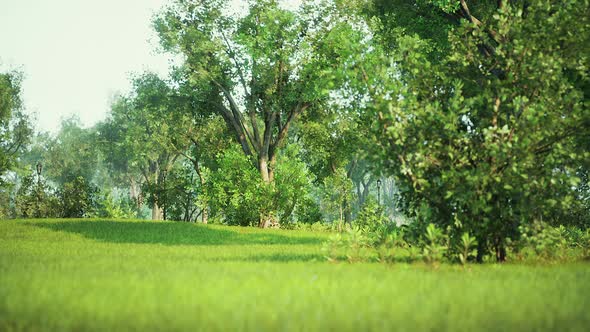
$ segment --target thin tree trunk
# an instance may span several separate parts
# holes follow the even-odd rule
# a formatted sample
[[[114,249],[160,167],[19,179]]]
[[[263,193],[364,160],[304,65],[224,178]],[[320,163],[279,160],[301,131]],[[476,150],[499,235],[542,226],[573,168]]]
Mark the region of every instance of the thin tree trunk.
[[[352,225],[352,213],[351,208],[349,202],[347,198],[345,198],[343,202],[343,204],[344,222],[350,225]]]
[[[208,203],[206,202],[202,208],[202,222],[203,224],[207,224],[208,222]],[[200,172],[198,174],[200,179],[201,187],[202,188],[204,188],[205,184],[205,181]]]
[[[200,186],[201,184],[201,189],[205,188],[206,181],[205,180],[202,173],[200,168],[199,163],[196,159],[191,159],[192,162],[195,170],[199,178]],[[207,225],[208,221],[208,202],[204,202],[205,204],[201,207],[202,211],[202,223]]]
[[[202,222],[203,224],[207,224],[208,222],[208,208],[207,206],[203,206],[201,214],[202,214]]]

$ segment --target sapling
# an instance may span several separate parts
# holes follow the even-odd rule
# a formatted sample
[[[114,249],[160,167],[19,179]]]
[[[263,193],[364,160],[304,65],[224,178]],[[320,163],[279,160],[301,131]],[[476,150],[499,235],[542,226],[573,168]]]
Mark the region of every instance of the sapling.
[[[476,238],[469,235],[466,231],[460,238],[460,243],[457,248],[458,253],[459,251],[458,257],[462,265],[466,265],[470,257],[476,257],[477,253],[477,249],[474,248],[478,245],[477,244]]]

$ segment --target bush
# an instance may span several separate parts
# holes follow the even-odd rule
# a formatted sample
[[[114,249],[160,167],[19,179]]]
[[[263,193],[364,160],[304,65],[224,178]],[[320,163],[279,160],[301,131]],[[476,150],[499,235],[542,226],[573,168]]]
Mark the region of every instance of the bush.
[[[539,258],[549,260],[561,258],[565,258],[568,241],[567,240],[567,232],[564,226],[553,227],[541,222],[536,222],[532,224],[520,227],[521,238],[517,246],[518,251],[525,257],[532,258]]]
[[[219,168],[212,172],[206,191],[213,213],[223,217],[224,222],[230,225],[238,225],[247,226],[258,225],[261,216],[268,216],[285,224],[294,221],[294,211],[298,211],[308,206],[313,206],[313,201],[310,195],[312,177],[305,166],[296,156],[295,148],[286,148],[278,157],[274,183],[263,183],[260,174],[238,147],[232,147],[224,152],[219,161]],[[314,211],[307,213],[302,212],[302,221],[317,221]]]
[[[458,259],[461,264],[465,265],[469,261],[476,258],[477,254],[477,249],[474,248],[477,246],[477,240],[473,237],[468,234],[470,233],[463,233],[460,239],[460,243],[455,246],[455,251]]]
[[[383,209],[374,199],[367,199],[359,212],[354,224],[361,228],[369,230],[377,228],[381,226],[389,224],[389,220],[385,217]]]
[[[62,209],[61,216],[65,218],[77,218],[88,217],[97,209],[97,197],[98,189],[82,176],[78,176],[71,181],[64,183],[63,187],[58,192]]]
[[[574,1],[565,6],[560,2],[542,1],[527,1],[523,12],[521,5],[507,6],[482,22],[484,29],[477,28],[472,24],[463,24],[449,32],[449,52],[433,62],[430,57],[431,45],[416,35],[400,37],[391,57],[393,65],[375,71],[375,79],[383,88],[371,108],[380,125],[374,126],[375,146],[382,148],[370,154],[400,186],[403,200],[415,212],[422,205],[428,206],[430,217],[426,219],[444,229],[451,225],[452,236],[459,237],[466,230],[478,239],[478,261],[489,249],[493,250],[498,261],[506,260],[506,240],[518,235],[519,227],[539,218],[567,216],[571,210],[581,211],[576,224],[588,223],[588,208],[579,208],[581,182],[579,169],[587,167],[589,158],[588,139],[590,133],[587,89],[590,77],[586,67],[577,65],[577,46],[586,43],[586,24],[572,17],[571,12],[588,10],[587,1]],[[490,37],[489,31],[501,31],[502,38]],[[561,39],[562,31],[571,32],[567,40]],[[548,22],[540,29],[540,21]],[[482,52],[489,45],[491,52]]]
[[[61,206],[59,198],[53,190],[47,186],[44,180],[36,180],[33,175],[23,177],[15,197],[15,215],[19,218],[38,218],[61,217]]]
[[[321,223],[323,220],[321,209],[319,204],[309,195],[303,198],[300,203],[298,208],[295,212],[296,221],[299,223],[313,224],[314,223]]]
[[[100,196],[97,200],[97,205],[96,209],[92,214],[93,217],[109,218],[122,219],[128,219],[137,217],[136,207],[134,203],[130,198],[116,200],[111,194],[107,193]]]
[[[427,262],[433,264],[442,261],[445,254],[448,249],[448,237],[435,225],[431,223],[427,226],[426,231],[423,237],[422,246],[424,257]]]

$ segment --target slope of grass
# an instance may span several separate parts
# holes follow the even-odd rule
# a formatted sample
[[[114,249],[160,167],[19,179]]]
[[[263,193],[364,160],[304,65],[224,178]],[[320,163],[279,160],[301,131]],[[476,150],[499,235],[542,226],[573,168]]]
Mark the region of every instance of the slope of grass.
[[[97,331],[120,330],[156,331],[211,330],[339,330],[369,330],[526,331],[550,330],[585,331],[590,324],[590,265],[584,264],[534,266],[492,265],[463,267],[445,266],[434,269],[424,265],[327,263],[322,257],[321,244],[328,235],[320,233],[169,223],[93,220],[24,220],[20,221],[0,221],[0,331]]]

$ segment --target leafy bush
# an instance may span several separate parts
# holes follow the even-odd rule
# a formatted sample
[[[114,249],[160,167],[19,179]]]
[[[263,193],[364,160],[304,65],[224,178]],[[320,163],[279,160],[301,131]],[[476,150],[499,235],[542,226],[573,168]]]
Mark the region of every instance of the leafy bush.
[[[309,196],[305,197],[300,201],[298,209],[295,211],[296,221],[299,223],[313,224],[314,223],[321,223],[323,220],[323,218],[320,206],[313,197]]]
[[[470,259],[474,259],[477,255],[477,249],[474,248],[477,246],[477,241],[475,237],[470,236],[469,233],[463,233],[461,237],[458,245],[456,245],[455,250],[457,252],[457,256],[461,264],[465,265]]]
[[[246,157],[235,147],[227,150],[220,158],[219,163],[219,169],[212,172],[208,185],[210,186],[206,192],[209,196],[208,201],[211,205],[213,219],[217,215],[222,215],[225,223],[232,225],[252,226],[258,224],[261,212],[270,210],[269,202],[270,198],[270,189],[263,183],[259,174]]]
[[[63,187],[58,192],[62,209],[61,216],[65,218],[78,218],[87,217],[94,212],[97,206],[97,197],[98,189],[82,176],[78,176],[71,181],[64,183]]]
[[[308,172],[306,167],[296,156],[295,148],[286,148],[279,157],[275,171],[275,181],[271,183],[264,183],[259,173],[239,148],[235,146],[224,152],[219,161],[219,168],[212,172],[206,192],[213,212],[223,216],[224,222],[231,225],[237,225],[250,226],[258,224],[261,216],[267,216],[284,224],[293,221],[295,212],[299,207],[312,206],[310,194],[312,176]],[[303,215],[303,219],[309,221],[313,214],[311,210],[309,216]]]
[[[43,179],[37,179],[32,175],[22,178],[19,189],[17,191],[15,199],[15,216],[21,218],[38,218],[57,217],[61,216],[61,206],[60,201],[54,190],[49,187]]]
[[[323,244],[322,249],[324,256],[328,261],[333,262],[337,262],[339,253],[343,245],[342,235],[339,232],[330,236],[328,240]]]
[[[100,196],[97,200],[97,205],[96,209],[92,214],[93,217],[109,218],[122,219],[128,219],[137,217],[136,207],[134,202],[130,198],[126,199],[115,199],[111,194],[107,193]]]
[[[338,260],[342,253],[350,263],[361,261],[363,257],[362,254],[362,249],[366,247],[369,243],[369,242],[362,229],[358,227],[347,227],[345,232],[340,233],[340,232],[333,235],[324,243],[322,250],[326,259],[332,262],[338,261]]]
[[[368,245],[368,240],[364,233],[362,229],[358,227],[351,227],[346,229],[343,239],[346,251],[346,256],[349,262],[356,262],[361,260],[361,249]]]
[[[427,226],[426,231],[424,235],[423,242],[423,252],[426,262],[433,264],[442,261],[444,255],[448,249],[448,238],[443,232],[443,231],[431,223]]]
[[[391,262],[395,259],[395,255],[398,249],[407,248],[408,246],[403,239],[400,231],[394,231],[388,234],[387,234],[383,241],[376,246],[378,256],[378,260],[382,262]]]
[[[588,150],[589,120],[587,87],[590,81],[586,66],[578,66],[578,46],[587,44],[587,24],[570,14],[588,9],[587,1],[557,2],[527,0],[524,11],[521,5],[508,6],[483,20],[481,25],[464,24],[449,31],[448,52],[433,62],[430,57],[432,44],[416,35],[400,37],[391,57],[392,66],[375,71],[375,81],[383,87],[375,99],[374,114],[379,117],[380,125],[375,127],[375,145],[382,148],[371,155],[400,185],[403,198],[413,212],[421,205],[428,205],[430,216],[427,220],[443,228],[454,224],[451,235],[458,237],[466,230],[478,239],[478,261],[490,249],[495,251],[497,261],[505,260],[506,239],[518,236],[518,227],[542,216],[563,216],[579,205],[580,176],[578,170],[587,166],[590,155]],[[568,38],[562,39],[563,31],[568,31]],[[490,36],[490,31],[501,32],[496,36]],[[449,1],[428,1],[433,3]]]
[[[371,198],[368,198],[363,205],[356,218],[354,224],[364,229],[373,229],[388,224],[389,220],[385,217],[383,209],[376,201]]]
[[[327,219],[333,221],[338,221],[341,225],[347,220],[346,216],[351,213],[351,205],[350,203],[353,199],[353,186],[352,182],[348,177],[344,168],[338,168],[335,173],[325,178],[323,182],[322,191],[322,208],[327,214]]]
[[[567,232],[564,226],[553,227],[541,222],[536,222],[530,225],[520,227],[521,235],[519,246],[520,252],[526,257],[536,256],[542,259],[549,259],[564,258],[567,245]]]

